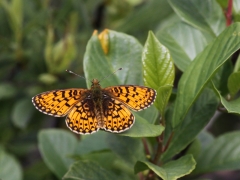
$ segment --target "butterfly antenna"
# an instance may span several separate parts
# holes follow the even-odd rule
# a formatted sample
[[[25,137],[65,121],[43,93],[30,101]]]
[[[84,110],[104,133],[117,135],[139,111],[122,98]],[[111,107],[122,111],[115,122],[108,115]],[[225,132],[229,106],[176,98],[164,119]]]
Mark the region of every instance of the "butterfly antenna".
[[[67,69],[66,72],[71,73],[69,74],[73,74],[79,77],[86,79],[86,78],[75,73],[74,72]]]
[[[101,81],[102,81],[112,75],[116,73],[118,71],[123,69],[121,68],[120,68],[116,70],[112,73],[104,77]]]

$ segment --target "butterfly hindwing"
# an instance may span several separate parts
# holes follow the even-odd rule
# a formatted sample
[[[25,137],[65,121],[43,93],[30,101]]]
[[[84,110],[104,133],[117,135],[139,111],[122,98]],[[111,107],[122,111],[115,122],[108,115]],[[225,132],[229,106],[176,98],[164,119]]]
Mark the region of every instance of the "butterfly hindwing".
[[[135,121],[135,117],[134,116],[126,106],[119,101],[115,99],[109,97],[103,101],[103,107],[105,123],[105,128],[104,130],[112,132],[119,133],[131,128]]]

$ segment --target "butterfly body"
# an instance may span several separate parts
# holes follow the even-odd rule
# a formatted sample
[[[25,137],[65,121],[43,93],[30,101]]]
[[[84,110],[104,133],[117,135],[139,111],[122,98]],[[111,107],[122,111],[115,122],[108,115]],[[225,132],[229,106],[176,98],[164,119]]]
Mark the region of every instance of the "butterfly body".
[[[119,133],[131,128],[135,121],[135,117],[128,108],[137,111],[142,110],[150,106],[154,102],[156,95],[156,91],[150,88],[142,86],[126,85],[128,86],[113,86],[105,88],[101,88],[99,81],[97,79],[93,79],[92,84],[90,89],[84,89],[76,88],[61,90],[48,91],[37,95],[32,98],[32,102],[38,110],[46,114],[58,117],[66,116],[66,124],[69,129],[78,134],[92,134],[100,129],[115,133]]]

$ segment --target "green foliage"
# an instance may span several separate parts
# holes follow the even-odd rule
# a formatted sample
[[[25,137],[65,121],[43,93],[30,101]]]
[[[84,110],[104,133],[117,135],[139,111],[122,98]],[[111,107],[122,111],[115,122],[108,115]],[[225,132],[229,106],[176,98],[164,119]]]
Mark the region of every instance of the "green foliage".
[[[203,175],[214,172],[240,169],[239,127],[240,101],[239,95],[240,83],[240,58],[237,52],[240,47],[240,22],[238,24],[240,4],[234,1],[232,15],[233,23],[227,27],[228,17],[224,15],[223,9],[227,9],[228,4],[222,1],[182,0],[153,0],[149,1],[133,0],[120,1],[116,0],[108,1],[92,0],[86,1],[70,0],[37,1],[23,0],[0,0],[0,120],[0,179],[13,180],[47,179],[51,180],[64,179],[94,180],[121,179],[127,180],[140,179],[152,180],[159,179],[169,180],[182,179],[201,179]],[[131,129],[119,134],[102,131],[89,135],[77,135],[67,129],[63,118],[57,118],[38,112],[31,103],[31,97],[39,93],[55,89],[74,88],[90,88],[93,78],[98,78],[102,87],[133,84],[151,87],[158,92],[154,105],[140,112],[133,112],[136,120]],[[67,68],[87,78],[81,78],[65,73]],[[230,127],[220,126],[220,117],[226,122]],[[213,128],[218,128],[218,133],[213,132]]]

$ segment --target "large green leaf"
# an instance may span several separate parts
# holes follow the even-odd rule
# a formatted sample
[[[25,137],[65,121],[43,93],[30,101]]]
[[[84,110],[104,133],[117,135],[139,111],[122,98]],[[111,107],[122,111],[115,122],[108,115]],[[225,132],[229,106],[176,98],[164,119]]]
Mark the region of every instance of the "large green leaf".
[[[106,33],[107,38],[105,40],[107,42],[104,48],[107,49],[107,53],[104,53],[103,48],[97,35],[95,34],[92,36],[87,45],[86,51],[84,57],[84,69],[85,75],[87,79],[87,86],[90,87],[90,80],[97,78],[100,80],[102,86],[104,87],[112,85],[127,84],[136,84],[141,85],[143,81],[142,82],[141,60],[142,46],[136,39],[131,36],[113,31],[108,30]],[[114,75],[110,75],[116,70],[120,68],[123,68],[123,70],[116,72]],[[108,77],[103,80],[107,75]]]
[[[50,129],[51,130],[43,130],[38,134],[39,148],[40,151],[45,163],[46,163],[49,168],[58,178],[62,178],[63,176],[67,171],[70,165],[73,161],[70,157],[75,151],[77,143],[77,139],[75,138],[73,134],[67,131]]]
[[[64,175],[63,179],[66,180],[113,180],[122,179],[118,177],[118,176],[111,172],[103,168],[98,164],[96,162],[86,161],[78,161],[71,165],[71,166],[68,172]]]
[[[216,171],[225,170],[233,170],[240,169],[240,132],[233,132],[222,135],[212,142],[207,148],[202,151],[197,160],[197,164],[196,168],[193,173],[194,175],[199,174]]]
[[[0,149],[0,179],[5,180],[21,180],[23,179],[23,175],[21,167],[18,161],[11,155],[5,152],[1,146]]]
[[[209,89],[205,89],[198,99],[191,108],[188,113],[181,125],[180,127],[175,130],[173,137],[170,143],[168,148],[162,157],[162,160],[165,161],[169,159],[173,156],[180,152],[182,150],[194,140],[198,134],[206,125],[208,123],[215,112],[219,102],[218,98],[213,91],[214,90]]]
[[[224,29],[226,25],[225,24],[225,18],[222,10],[218,3],[215,1],[190,0],[180,0],[182,1],[176,0],[168,0],[168,1],[176,13],[186,22],[202,31],[208,32],[210,34],[214,37],[221,33]]]
[[[184,73],[179,83],[179,88],[176,101],[175,106],[173,117],[173,121],[172,123],[174,128],[178,126],[184,118],[189,110],[208,82],[211,78],[229,57],[236,51],[240,48],[240,36],[237,34],[240,30],[240,23],[235,23],[226,29],[219,37],[204,49],[204,51],[198,56],[196,58],[187,69]]]
[[[160,88],[167,85],[169,86],[173,85],[174,77],[175,76],[174,65],[170,55],[168,49],[159,42],[152,32],[149,32],[148,38],[144,46],[142,57],[143,69],[143,73],[145,85],[146,85],[153,88],[162,95],[164,95],[164,97],[162,97],[158,95],[156,99],[155,105],[160,111],[163,116],[165,109],[165,108],[171,93],[172,88],[164,88],[164,94],[162,89],[158,89]]]
[[[178,22],[168,27],[163,30],[160,31],[156,34],[161,43],[168,48],[174,61],[174,62],[181,71],[185,71],[188,66],[191,62],[204,48],[208,43],[209,40],[198,30],[187,24],[182,22]]]
[[[164,180],[175,180],[186,175],[191,173],[194,170],[196,163],[192,155],[187,155],[182,157],[177,160],[168,162],[161,167],[146,161],[138,161],[134,167],[135,173],[148,169],[150,169],[153,171],[160,177]]]

